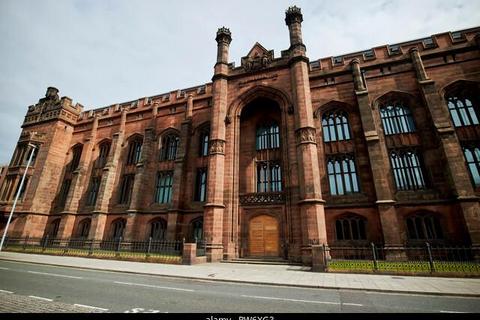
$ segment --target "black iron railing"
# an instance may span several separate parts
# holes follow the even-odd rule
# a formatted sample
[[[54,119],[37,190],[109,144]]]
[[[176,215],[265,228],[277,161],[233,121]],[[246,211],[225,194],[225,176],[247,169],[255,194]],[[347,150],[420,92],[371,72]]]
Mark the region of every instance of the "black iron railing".
[[[363,272],[367,271],[416,273],[457,273],[480,274],[480,263],[478,253],[472,247],[464,246],[433,245],[429,243],[420,244],[413,246],[404,246],[390,247],[371,243],[370,245],[360,246],[323,246],[324,260],[326,263],[326,270],[331,271],[356,271]]]
[[[142,259],[151,258],[151,260],[180,262],[183,251],[183,241],[179,240],[174,241],[164,240],[154,240],[151,238],[146,241],[130,241],[119,238],[104,240],[92,240],[81,238],[69,238],[65,239],[47,237],[41,238],[15,238],[7,237],[5,242],[4,249],[10,251],[37,253],[45,253],[62,255],[87,256],[111,258]]]

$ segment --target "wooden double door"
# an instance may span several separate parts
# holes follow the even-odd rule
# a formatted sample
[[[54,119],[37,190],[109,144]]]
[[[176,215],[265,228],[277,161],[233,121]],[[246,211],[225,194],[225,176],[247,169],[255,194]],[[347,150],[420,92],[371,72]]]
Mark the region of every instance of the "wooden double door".
[[[249,223],[249,254],[253,257],[278,257],[280,253],[279,242],[279,225],[276,218],[266,215],[260,215],[251,219]]]

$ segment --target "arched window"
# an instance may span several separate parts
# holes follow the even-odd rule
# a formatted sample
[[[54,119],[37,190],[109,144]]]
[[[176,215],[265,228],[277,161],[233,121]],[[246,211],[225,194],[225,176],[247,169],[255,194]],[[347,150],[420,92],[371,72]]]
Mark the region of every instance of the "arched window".
[[[47,235],[48,235],[50,239],[55,238],[57,237],[59,229],[61,219],[60,218],[53,220],[50,224],[49,229]]]
[[[83,145],[76,145],[72,150],[72,160],[70,164],[69,171],[69,172],[73,172],[74,171],[78,168],[80,161],[81,156],[83,149]]]
[[[417,152],[413,150],[392,150],[390,153],[390,160],[394,176],[394,178],[397,190],[414,190],[423,189],[426,187],[423,170]]]
[[[203,239],[203,218],[199,218],[197,219],[196,219],[191,222],[192,232],[192,240],[196,240],[198,241]]]
[[[391,101],[380,107],[380,113],[385,135],[389,135],[405,133],[415,132],[416,128],[413,120],[413,116],[411,112],[409,107],[402,101]]]
[[[274,123],[269,124],[264,124],[258,127],[256,131],[256,150],[276,149],[280,147],[280,133],[278,124]]]
[[[431,214],[416,214],[406,218],[406,222],[408,234],[408,238],[411,240],[436,240],[443,239],[443,233],[439,218]]]
[[[150,233],[150,237],[154,240],[164,240],[166,235],[166,222],[162,219],[158,219],[160,220],[156,220],[151,223]]]
[[[110,149],[110,142],[104,141],[106,142],[102,142],[99,146],[99,155],[97,159],[96,166],[98,168],[102,168],[106,165]]]
[[[176,134],[168,134],[162,138],[161,145],[160,157],[160,161],[162,161],[175,160],[177,155],[177,150],[179,145],[180,139]]]
[[[480,186],[480,148],[475,146],[470,146],[468,147],[463,147],[464,156],[471,176],[473,182],[476,187]]]
[[[204,129],[200,130],[199,139],[199,154],[201,157],[206,156],[208,156],[209,140],[209,135],[210,133],[209,128],[202,128]]]
[[[127,158],[127,165],[133,165],[138,163],[141,159],[142,146],[143,142],[142,138],[138,137],[134,137],[136,138],[131,139],[129,143],[129,146]]]
[[[81,238],[86,239],[88,236],[90,229],[91,224],[91,220],[87,218],[87,219],[82,220],[79,224],[78,229],[78,237]]]
[[[350,131],[347,114],[342,111],[334,111],[326,113],[322,116],[322,125],[324,142],[338,141],[349,140],[351,139]]]
[[[121,237],[123,237],[124,230],[126,225],[126,223],[125,219],[117,219],[112,223],[111,230],[111,235],[114,240],[118,239]]]
[[[467,90],[462,91],[458,90],[453,92],[446,96],[447,103],[448,107],[453,123],[455,127],[460,127],[474,125],[479,125],[478,115],[478,111],[479,105],[475,101],[471,92]]]
[[[336,236],[336,240],[367,240],[366,231],[366,219],[362,217],[354,215],[350,215],[352,216],[347,216],[336,220],[335,223]]]
[[[279,163],[268,161],[257,162],[257,193],[272,192],[282,192],[282,176],[281,167]]]
[[[359,183],[357,175],[355,162],[354,155],[348,155],[332,156],[327,159],[327,168],[329,180],[330,191],[331,195],[343,195],[351,193],[355,193],[359,192]]]

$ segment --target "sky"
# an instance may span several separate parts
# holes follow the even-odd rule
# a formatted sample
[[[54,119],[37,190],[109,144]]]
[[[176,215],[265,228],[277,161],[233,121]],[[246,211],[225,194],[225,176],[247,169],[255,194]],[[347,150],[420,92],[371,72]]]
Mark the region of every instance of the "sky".
[[[230,61],[240,65],[240,60],[258,40],[266,49],[273,49],[277,58],[289,45],[288,29],[284,21],[285,11],[291,4],[301,7],[304,18],[302,26],[303,40],[307,47],[307,54],[311,60],[369,49],[376,46],[401,42],[425,37],[438,33],[480,26],[480,0],[313,0],[305,1],[295,0],[189,1],[175,0],[0,0],[0,165],[9,163],[21,131],[20,127],[28,107],[44,97],[47,87],[54,86],[60,90],[60,96],[67,96],[84,105],[86,110],[137,99],[210,82],[216,57],[215,35],[218,28],[224,26],[231,28],[233,41],[230,47]]]

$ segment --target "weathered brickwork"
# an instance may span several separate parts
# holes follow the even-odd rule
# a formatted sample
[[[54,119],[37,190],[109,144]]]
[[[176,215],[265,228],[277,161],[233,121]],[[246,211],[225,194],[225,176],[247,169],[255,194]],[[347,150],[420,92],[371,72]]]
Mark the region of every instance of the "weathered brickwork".
[[[480,148],[480,126],[475,114],[480,116],[480,28],[434,35],[428,38],[368,50],[337,57],[309,60],[302,38],[302,15],[299,8],[287,9],[285,22],[289,30],[290,47],[278,57],[257,42],[237,67],[229,61],[229,48],[233,38],[229,29],[220,27],[216,36],[218,54],[211,83],[87,111],[67,97],[59,98],[57,89],[49,88],[45,97],[28,109],[18,147],[4,176],[0,191],[0,210],[3,214],[3,227],[12,205],[14,191],[25,169],[25,162],[16,162],[18,152],[28,141],[40,147],[33,166],[29,170],[27,187],[15,214],[9,233],[13,236],[87,237],[91,239],[107,239],[120,236],[134,240],[144,240],[152,236],[170,240],[205,241],[208,261],[252,256],[252,247],[265,251],[259,256],[275,256],[310,264],[312,244],[363,245],[372,242],[392,247],[427,241],[447,244],[480,245],[479,183],[469,168],[463,147]],[[459,127],[449,112],[448,96],[467,97],[473,106],[464,114],[472,122]],[[398,117],[400,129],[386,128],[384,114],[387,106],[406,106],[409,114]],[[410,160],[407,171],[397,171],[396,156],[412,151],[419,159]],[[278,225],[261,225],[261,216],[273,217]],[[408,180],[394,174],[409,171],[412,175]],[[154,233],[154,222],[159,222],[163,231]],[[330,114],[334,117],[330,124],[336,136],[328,128]]]

